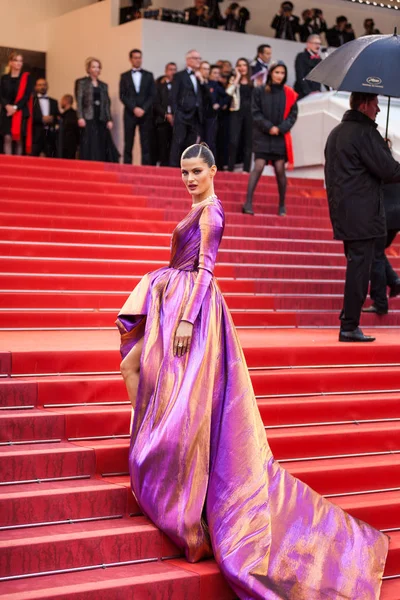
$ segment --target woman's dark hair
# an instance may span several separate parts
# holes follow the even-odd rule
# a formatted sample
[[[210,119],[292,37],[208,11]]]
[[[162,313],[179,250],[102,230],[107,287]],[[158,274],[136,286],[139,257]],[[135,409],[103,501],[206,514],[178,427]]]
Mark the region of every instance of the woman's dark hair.
[[[209,147],[206,143],[202,142],[201,143],[192,145],[187,148],[186,149],[181,156],[181,160],[186,159],[197,158],[201,158],[210,168],[215,165],[215,161],[214,156]]]
[[[272,80],[272,76],[271,78],[272,73],[275,69],[279,67],[283,67],[285,70],[285,76],[281,84],[282,86],[286,84],[287,78],[287,67],[285,63],[281,61],[277,61],[279,62],[274,63],[269,67],[267,79],[266,84],[266,88],[265,88],[268,93],[271,92]]]
[[[246,63],[247,67],[247,72],[246,76],[248,80],[248,84],[251,85],[253,85],[253,83],[251,79],[251,69],[249,61],[246,58],[243,57],[239,58],[238,58],[236,62],[236,68],[241,61],[242,61]]]

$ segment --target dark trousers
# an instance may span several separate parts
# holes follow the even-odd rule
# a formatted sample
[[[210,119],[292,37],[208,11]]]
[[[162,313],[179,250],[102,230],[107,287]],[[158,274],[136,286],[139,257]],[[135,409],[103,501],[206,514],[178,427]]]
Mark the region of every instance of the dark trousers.
[[[152,120],[147,115],[141,118],[131,117],[124,114],[124,164],[132,164],[132,153],[134,142],[136,127],[139,127],[141,150],[141,159],[142,165],[151,165],[151,142]]]
[[[41,131],[35,130],[33,136],[32,150],[31,155],[34,156],[40,156],[41,153],[44,153],[46,157],[55,157],[57,154],[57,133],[53,130],[42,128]]]
[[[233,171],[236,162],[239,144],[242,138],[243,142],[243,171],[250,172],[252,148],[252,118],[251,109],[245,106],[242,106],[239,111],[231,111],[230,120],[230,133],[228,170]]]
[[[218,127],[218,123],[217,112],[215,116],[209,117],[205,119],[204,125],[204,129],[203,140],[207,143],[213,154],[216,158],[216,144]]]
[[[372,239],[344,241],[344,250],[347,261],[346,276],[343,307],[340,317],[342,331],[354,331],[359,325],[362,307],[365,301],[367,295],[375,246],[375,238]]]
[[[183,151],[187,147],[196,143],[201,134],[201,125],[197,115],[194,115],[190,121],[182,120],[178,113],[175,117],[173,130],[170,157],[170,166],[176,167],[180,167],[180,158]]]
[[[156,155],[159,161],[161,166],[169,166],[169,161],[171,148],[172,138],[172,134],[173,130],[171,125],[167,122],[160,124],[156,126],[156,131],[157,153]]]
[[[375,306],[379,309],[385,312],[388,308],[387,291],[387,286],[391,287],[396,284],[398,277],[387,257],[384,250],[389,247],[392,243],[397,234],[398,230],[387,230],[387,236],[376,240],[375,249],[371,272],[370,296]]]
[[[222,170],[228,164],[229,158],[229,141],[230,119],[231,111],[228,110],[230,109],[220,110],[218,117],[217,139],[216,141],[217,151],[216,162],[218,169]]]

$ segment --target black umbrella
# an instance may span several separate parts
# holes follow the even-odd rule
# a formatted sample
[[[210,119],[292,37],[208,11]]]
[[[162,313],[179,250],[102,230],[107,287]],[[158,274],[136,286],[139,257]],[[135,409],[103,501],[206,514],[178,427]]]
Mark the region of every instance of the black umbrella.
[[[324,60],[320,63],[307,75],[306,79],[324,84],[336,90],[354,92],[364,92],[389,96],[386,132],[387,137],[390,103],[390,96],[400,97],[400,38],[397,34],[397,27],[393,35],[375,35],[362,37],[349,42],[338,48]]]

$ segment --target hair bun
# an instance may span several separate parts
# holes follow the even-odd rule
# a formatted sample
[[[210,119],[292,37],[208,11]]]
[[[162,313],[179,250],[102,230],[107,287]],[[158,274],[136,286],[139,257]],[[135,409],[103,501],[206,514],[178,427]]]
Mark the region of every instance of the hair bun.
[[[208,144],[205,142],[203,141],[198,144],[198,145],[202,146],[210,150],[210,148]]]

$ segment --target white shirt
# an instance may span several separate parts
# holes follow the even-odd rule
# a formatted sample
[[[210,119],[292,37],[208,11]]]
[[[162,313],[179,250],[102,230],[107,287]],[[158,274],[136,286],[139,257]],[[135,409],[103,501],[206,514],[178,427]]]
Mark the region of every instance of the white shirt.
[[[132,70],[132,77],[133,83],[137,94],[138,93],[139,95],[140,89],[142,76],[142,72],[141,72],[137,70]]]
[[[50,101],[48,97],[44,97],[43,98],[41,94],[38,94],[38,98],[42,114],[42,116],[49,116],[50,114]]]
[[[197,93],[198,85],[197,79],[195,75],[192,71],[191,69],[187,69],[187,71],[190,77],[195,93]]]

